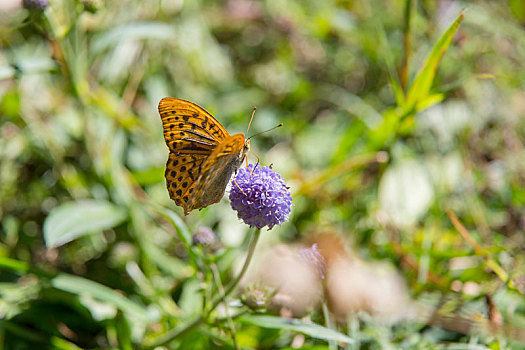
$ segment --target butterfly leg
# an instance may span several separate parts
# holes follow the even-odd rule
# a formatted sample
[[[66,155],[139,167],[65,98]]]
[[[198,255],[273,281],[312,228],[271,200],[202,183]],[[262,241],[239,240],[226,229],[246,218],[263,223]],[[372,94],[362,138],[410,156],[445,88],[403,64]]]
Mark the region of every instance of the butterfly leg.
[[[257,155],[257,153],[256,155],[253,151],[249,150],[249,151],[252,155],[256,157],[257,161],[257,163],[260,163],[260,159]]]
[[[235,178],[233,181],[234,183],[245,196],[248,197],[247,195],[238,184],[235,180]]]
[[[246,158],[246,168],[250,173],[252,176],[254,175],[253,172],[249,167],[248,160],[246,156],[245,160]]]
[[[257,160],[257,162],[254,168],[255,169],[260,163],[260,159],[253,151],[249,150],[249,152],[255,156]],[[246,156],[246,167],[253,177],[253,175],[254,175],[252,170],[248,167],[248,161]]]

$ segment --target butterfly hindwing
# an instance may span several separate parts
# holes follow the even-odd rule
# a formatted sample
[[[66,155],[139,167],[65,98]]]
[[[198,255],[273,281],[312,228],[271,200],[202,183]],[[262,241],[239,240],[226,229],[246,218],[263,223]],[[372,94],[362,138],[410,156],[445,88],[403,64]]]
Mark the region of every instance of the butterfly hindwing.
[[[180,154],[196,154],[209,155],[221,141],[230,136],[221,124],[210,114],[205,110],[197,105],[187,101],[173,98],[166,97],[161,100],[158,107],[163,124],[165,141],[171,151]]]
[[[245,137],[241,134],[236,134],[225,139],[206,160],[201,168],[201,172],[194,189],[190,195],[189,200],[185,208],[185,212],[205,207],[209,205],[220,201],[224,194],[227,185],[232,175],[240,166],[244,158],[243,147],[244,149]]]
[[[172,152],[170,152],[166,166],[165,176],[167,188],[171,198],[179,206],[185,207],[189,199],[193,192],[201,171],[202,166],[207,157],[200,155],[177,155]]]

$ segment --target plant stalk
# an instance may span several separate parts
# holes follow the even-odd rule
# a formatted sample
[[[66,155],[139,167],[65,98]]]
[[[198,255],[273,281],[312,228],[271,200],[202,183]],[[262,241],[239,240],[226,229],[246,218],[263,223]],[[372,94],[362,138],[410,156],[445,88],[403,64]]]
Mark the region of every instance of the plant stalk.
[[[218,305],[225,300],[226,297],[233,291],[245,274],[252,259],[254,254],[255,248],[259,239],[261,231],[260,229],[256,229],[253,237],[250,243],[247,256],[240,273],[228,286],[222,295],[216,298],[209,310],[204,315],[200,316],[186,325],[180,328],[176,328],[169,331],[161,336],[154,342],[145,346],[145,348],[149,349],[165,345],[205,322]]]

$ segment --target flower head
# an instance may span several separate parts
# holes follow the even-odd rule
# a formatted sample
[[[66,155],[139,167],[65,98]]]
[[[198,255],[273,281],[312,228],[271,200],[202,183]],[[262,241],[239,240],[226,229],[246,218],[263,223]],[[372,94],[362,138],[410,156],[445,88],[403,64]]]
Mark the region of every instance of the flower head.
[[[202,246],[205,248],[212,248],[218,243],[217,241],[217,237],[213,231],[208,227],[200,226],[202,227],[197,228],[196,232],[195,232],[192,237],[193,241],[193,244],[197,246]]]
[[[324,257],[321,253],[316,242],[309,248],[304,248],[299,251],[299,256],[306,262],[312,265],[317,271],[320,278],[324,280],[326,273],[326,261]]]
[[[48,0],[23,0],[23,7],[31,11],[44,11],[48,4]]]
[[[267,306],[273,293],[267,288],[260,286],[255,285],[250,287],[245,290],[241,296],[241,300],[243,304],[247,306],[254,311],[259,310],[265,309]]]
[[[237,211],[239,218],[249,225],[260,229],[267,225],[270,230],[274,225],[279,225],[288,220],[292,202],[291,194],[284,181],[277,172],[273,171],[270,167],[250,164],[247,168],[241,168],[232,183],[230,194],[229,196],[232,208]]]

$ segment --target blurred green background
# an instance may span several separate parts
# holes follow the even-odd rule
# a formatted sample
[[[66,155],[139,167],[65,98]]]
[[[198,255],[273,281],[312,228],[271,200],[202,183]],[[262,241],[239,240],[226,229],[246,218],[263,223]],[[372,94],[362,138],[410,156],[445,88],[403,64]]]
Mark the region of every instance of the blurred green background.
[[[294,200],[290,221],[262,235],[267,242],[295,242],[320,229],[343,235],[363,259],[391,261],[403,276],[414,301],[432,294],[453,295],[467,305],[477,305],[489,294],[506,323],[525,326],[525,261],[523,253],[525,225],[525,5],[524,1],[378,0],[365,1],[337,0],[252,0],[38,1],[43,9],[28,8],[28,1],[1,0],[0,17],[0,347],[8,349],[64,348],[134,348],[145,344],[199,314],[199,291],[207,287],[187,251],[191,234],[199,225],[212,227],[224,244],[221,253],[211,258],[201,251],[194,252],[203,263],[214,258],[224,280],[229,280],[235,260],[241,258],[248,228],[237,219],[227,200],[185,217],[168,197],[163,174],[167,156],[157,104],[162,97],[170,96],[193,101],[211,112],[232,134],[246,130],[253,105],[258,109],[250,133],[261,132],[283,121],[286,126],[253,139],[252,148],[264,165],[272,164],[290,186]],[[318,310],[311,313],[313,321],[361,340],[363,348],[428,348],[473,343],[493,349],[513,347],[512,339],[488,334],[468,335],[412,323],[379,328],[364,317],[353,334],[344,326],[330,325]],[[254,326],[246,322],[235,322],[239,345],[256,348],[285,348],[291,345],[295,332]],[[172,343],[170,348],[211,348],[231,345],[224,325],[211,324],[194,329]],[[448,210],[459,218],[478,247],[460,234],[447,215]],[[318,337],[309,336],[302,345],[306,348],[335,348]]]

